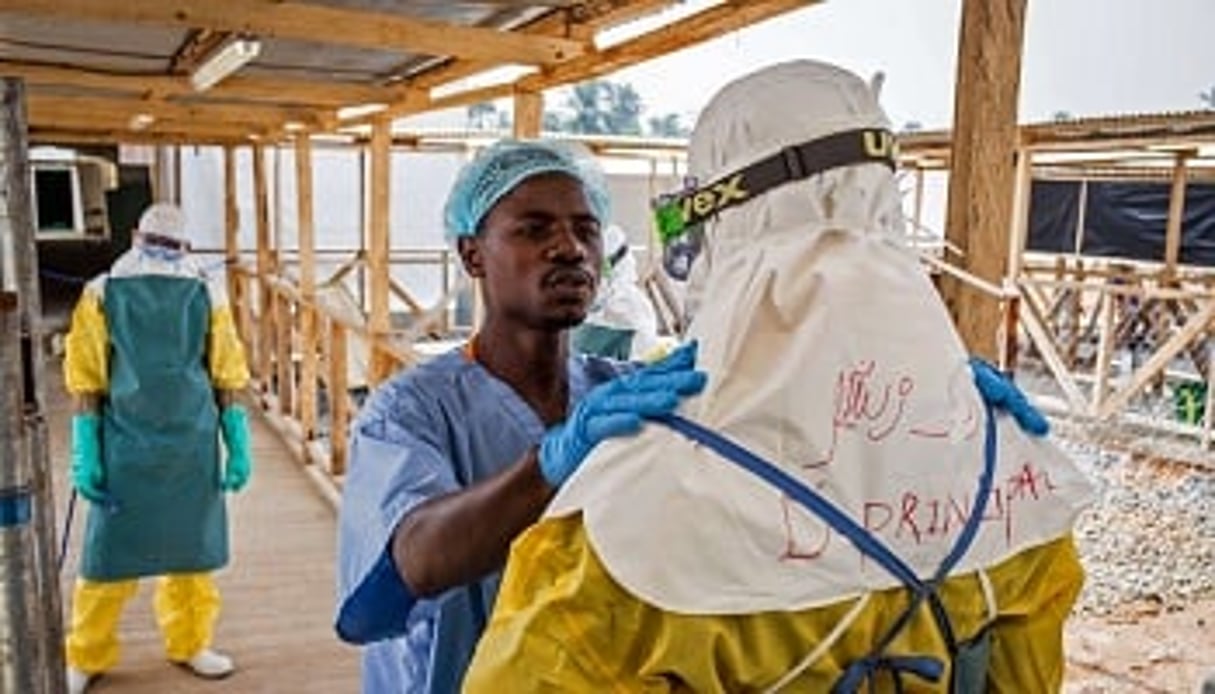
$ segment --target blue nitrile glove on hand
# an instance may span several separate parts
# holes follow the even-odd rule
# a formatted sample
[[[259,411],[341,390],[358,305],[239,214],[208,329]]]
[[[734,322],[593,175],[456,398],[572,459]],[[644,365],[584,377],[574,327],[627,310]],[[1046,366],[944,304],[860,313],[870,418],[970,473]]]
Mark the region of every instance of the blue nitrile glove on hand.
[[[1008,378],[993,365],[980,358],[972,357],[970,363],[975,383],[984,401],[996,409],[1008,412],[1015,420],[1023,431],[1034,436],[1045,436],[1049,431],[1049,421],[1028,400],[1020,389]]]
[[[691,343],[676,350],[663,360],[593,388],[575,408],[572,414],[564,423],[549,430],[542,439],[538,457],[542,475],[551,486],[558,487],[574,472],[594,446],[605,439],[635,433],[641,429],[642,419],[674,412],[682,398],[698,393],[705,387],[706,373],[694,370],[697,353],[697,343]]]
[[[250,434],[246,409],[240,405],[229,405],[221,412],[220,425],[227,452],[227,457],[221,484],[223,490],[229,492],[239,492],[247,483],[251,473],[251,457]]]
[[[73,415],[71,422],[71,456],[70,471],[72,483],[80,495],[93,503],[102,504],[107,502],[109,497],[105,490],[104,472],[101,459],[100,427],[102,422],[97,414],[81,414]]]

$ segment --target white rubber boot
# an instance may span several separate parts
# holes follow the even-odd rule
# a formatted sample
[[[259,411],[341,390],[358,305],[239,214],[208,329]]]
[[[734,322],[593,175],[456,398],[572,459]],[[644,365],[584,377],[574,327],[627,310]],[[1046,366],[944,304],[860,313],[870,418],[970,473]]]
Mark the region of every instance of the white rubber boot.
[[[69,666],[66,668],[67,694],[84,694],[92,680],[93,676],[73,667]]]
[[[227,656],[209,649],[204,649],[184,663],[194,674],[202,678],[215,679],[226,677],[234,672],[235,668],[233,660]]]

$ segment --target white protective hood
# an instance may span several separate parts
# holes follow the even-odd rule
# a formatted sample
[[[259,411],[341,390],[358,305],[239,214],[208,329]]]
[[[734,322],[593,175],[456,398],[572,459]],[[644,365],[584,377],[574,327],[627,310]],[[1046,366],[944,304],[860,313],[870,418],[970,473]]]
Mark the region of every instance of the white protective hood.
[[[604,258],[612,258],[623,252],[615,264],[604,272],[604,278],[595,302],[587,316],[585,323],[616,329],[633,331],[630,359],[638,360],[643,359],[660,345],[655,308],[639,285],[636,261],[628,246],[628,238],[623,229],[616,225],[610,225],[603,231]]]
[[[727,436],[805,482],[875,534],[923,576],[931,574],[957,538],[978,486],[984,439],[983,406],[967,364],[967,356],[942,303],[913,253],[903,245],[900,202],[892,172],[882,164],[859,164],[789,183],[719,215],[706,229],[705,251],[696,263],[689,289],[700,304],[687,336],[700,342],[700,367],[710,374],[706,391],[683,405],[681,414]],[[900,583],[829,528],[760,479],[659,425],[649,425],[640,436],[601,444],[560,492],[547,513],[562,516],[581,509],[590,542],[614,578],[639,598],[668,610],[702,615],[804,609]],[[769,68],[728,85],[707,105],[692,137],[689,168],[703,185],[793,145],[841,131],[887,125],[872,90],[854,75],[829,65],[802,60]],[[999,415],[996,480],[978,536],[955,573],[986,566],[1068,533],[1090,493],[1087,481],[1053,443],[1027,437],[1008,416]]]

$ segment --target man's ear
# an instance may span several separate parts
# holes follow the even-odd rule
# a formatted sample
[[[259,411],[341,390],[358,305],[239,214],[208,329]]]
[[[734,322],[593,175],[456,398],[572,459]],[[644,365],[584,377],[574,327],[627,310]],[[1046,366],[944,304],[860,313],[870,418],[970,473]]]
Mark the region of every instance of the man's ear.
[[[478,238],[465,236],[457,239],[457,249],[462,261],[465,270],[470,277],[477,278],[485,277],[483,255]]]

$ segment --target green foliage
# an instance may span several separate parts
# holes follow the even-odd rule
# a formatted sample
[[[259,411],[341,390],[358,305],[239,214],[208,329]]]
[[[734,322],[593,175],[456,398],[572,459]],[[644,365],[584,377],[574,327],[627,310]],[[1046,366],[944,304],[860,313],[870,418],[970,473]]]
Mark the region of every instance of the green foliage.
[[[648,135],[660,137],[688,137],[690,128],[677,113],[650,115],[643,122],[644,103],[632,84],[612,82],[607,80],[595,80],[575,85],[556,108],[543,112],[543,131],[595,135]],[[466,125],[471,129],[488,130],[492,129],[509,130],[512,122],[511,113],[507,110],[501,110],[492,102],[485,102],[466,107]]]

